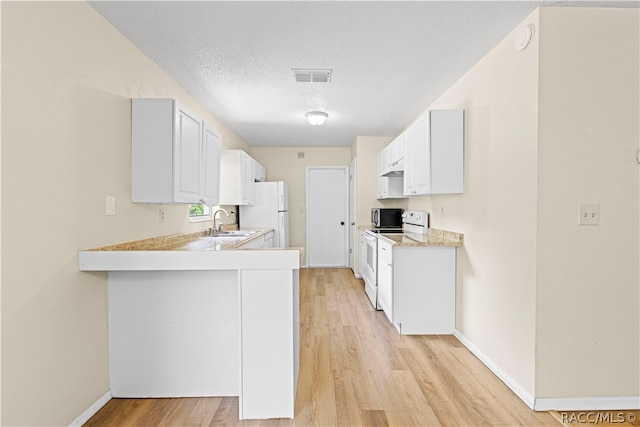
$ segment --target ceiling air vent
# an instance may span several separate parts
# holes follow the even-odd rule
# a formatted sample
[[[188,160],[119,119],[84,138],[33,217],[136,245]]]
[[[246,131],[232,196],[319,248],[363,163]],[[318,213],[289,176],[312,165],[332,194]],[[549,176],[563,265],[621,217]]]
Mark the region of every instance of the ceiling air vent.
[[[296,82],[307,83],[327,83],[331,81],[332,69],[310,69],[292,68],[293,74]]]

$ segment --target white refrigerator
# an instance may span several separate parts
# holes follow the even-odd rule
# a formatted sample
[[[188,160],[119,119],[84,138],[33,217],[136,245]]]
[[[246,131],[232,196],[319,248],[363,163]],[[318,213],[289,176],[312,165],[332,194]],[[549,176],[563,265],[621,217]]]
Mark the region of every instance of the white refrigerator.
[[[239,209],[240,215],[239,222],[241,227],[253,227],[274,228],[274,247],[289,247],[289,229],[288,206],[288,187],[286,182],[282,181],[277,181],[273,182],[255,182],[255,192],[254,205],[242,205]]]

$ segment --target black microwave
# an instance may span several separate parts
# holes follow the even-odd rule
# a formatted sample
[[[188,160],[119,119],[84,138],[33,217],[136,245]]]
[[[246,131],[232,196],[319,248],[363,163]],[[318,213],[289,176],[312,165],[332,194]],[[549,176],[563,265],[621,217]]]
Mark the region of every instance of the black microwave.
[[[402,227],[402,209],[396,208],[372,208],[371,211],[371,225],[375,227],[387,227],[389,228]]]

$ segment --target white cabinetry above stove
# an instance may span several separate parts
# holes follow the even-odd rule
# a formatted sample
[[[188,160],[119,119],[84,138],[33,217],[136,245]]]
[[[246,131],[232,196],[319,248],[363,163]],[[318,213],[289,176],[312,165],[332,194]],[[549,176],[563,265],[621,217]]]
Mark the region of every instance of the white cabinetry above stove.
[[[417,120],[378,154],[377,162],[378,180],[378,199],[389,198],[402,198],[419,195],[454,194],[463,192],[464,160],[464,123],[463,110],[433,110],[427,112]]]
[[[377,199],[396,198],[403,198],[403,181],[402,176],[387,176],[383,175],[385,170],[387,161],[385,152],[381,151],[377,156]]]

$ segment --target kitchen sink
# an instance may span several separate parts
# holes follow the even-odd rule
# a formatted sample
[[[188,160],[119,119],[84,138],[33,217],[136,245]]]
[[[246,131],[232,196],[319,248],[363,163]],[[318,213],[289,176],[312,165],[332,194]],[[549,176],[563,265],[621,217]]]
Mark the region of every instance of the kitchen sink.
[[[201,251],[205,250],[209,251],[222,249],[224,245],[235,243],[244,240],[247,236],[238,234],[232,235],[229,234],[221,235],[216,234],[211,236],[203,236],[182,246],[178,249],[182,250]]]

